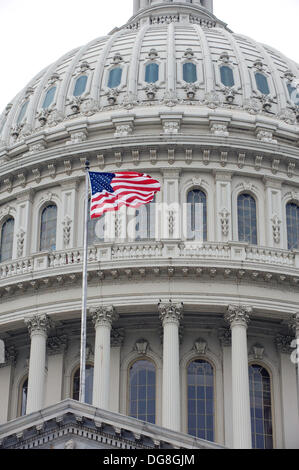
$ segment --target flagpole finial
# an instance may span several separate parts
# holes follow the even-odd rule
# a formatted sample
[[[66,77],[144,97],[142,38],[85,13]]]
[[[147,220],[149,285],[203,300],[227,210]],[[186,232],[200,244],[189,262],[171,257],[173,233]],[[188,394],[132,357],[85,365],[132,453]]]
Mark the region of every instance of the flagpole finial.
[[[85,163],[85,169],[87,172],[90,168],[90,164],[89,160],[86,160]]]

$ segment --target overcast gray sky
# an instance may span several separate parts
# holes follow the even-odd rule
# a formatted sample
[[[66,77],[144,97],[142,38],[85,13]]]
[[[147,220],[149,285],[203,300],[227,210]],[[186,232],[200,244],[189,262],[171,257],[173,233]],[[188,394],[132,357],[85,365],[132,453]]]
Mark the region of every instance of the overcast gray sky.
[[[128,20],[132,13],[133,0],[0,0],[0,42],[1,46],[0,85],[0,112],[29,81],[41,70],[70,50],[100,36],[107,34],[116,26],[120,26]],[[299,0],[214,0],[214,12],[217,17],[228,23],[229,27],[235,32],[247,35],[260,42],[268,44],[276,48],[292,59],[299,63],[298,19],[299,15]]]

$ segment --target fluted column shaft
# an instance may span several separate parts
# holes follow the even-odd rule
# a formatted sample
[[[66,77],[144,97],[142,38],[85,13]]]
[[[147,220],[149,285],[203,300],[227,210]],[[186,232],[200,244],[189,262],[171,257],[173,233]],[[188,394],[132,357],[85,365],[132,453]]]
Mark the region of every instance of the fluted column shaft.
[[[233,447],[236,449],[249,449],[252,447],[251,428],[250,401],[248,363],[247,338],[247,328],[249,320],[249,315],[252,311],[251,307],[230,305],[225,318],[229,323],[231,328],[232,352],[232,397],[233,419]]]
[[[51,323],[47,315],[36,315],[24,321],[28,327],[31,339],[29,366],[28,390],[26,414],[28,414],[39,410],[43,408],[44,404],[45,378],[46,354],[47,333],[51,326]]]
[[[182,304],[159,304],[160,318],[162,320],[163,328],[163,374],[162,397],[162,426],[176,431],[180,431],[181,425],[180,392],[179,354],[179,323],[183,315],[183,308]]]
[[[93,405],[96,407],[107,410],[109,407],[109,397],[110,389],[109,391],[110,377],[110,351],[111,341],[110,337],[111,333],[112,322],[118,318],[112,306],[101,306],[91,310],[92,317],[95,327],[95,340],[94,363],[93,395]]]

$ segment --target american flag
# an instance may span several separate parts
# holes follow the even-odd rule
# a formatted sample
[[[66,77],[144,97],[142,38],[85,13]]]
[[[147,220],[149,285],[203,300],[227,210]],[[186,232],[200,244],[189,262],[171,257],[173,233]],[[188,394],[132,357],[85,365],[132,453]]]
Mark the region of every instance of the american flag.
[[[89,172],[91,191],[90,218],[96,218],[102,216],[105,212],[116,211],[123,205],[137,208],[144,204],[150,203],[154,198],[156,192],[160,191],[160,183],[148,175],[140,173],[134,172],[106,173],[98,172]]]

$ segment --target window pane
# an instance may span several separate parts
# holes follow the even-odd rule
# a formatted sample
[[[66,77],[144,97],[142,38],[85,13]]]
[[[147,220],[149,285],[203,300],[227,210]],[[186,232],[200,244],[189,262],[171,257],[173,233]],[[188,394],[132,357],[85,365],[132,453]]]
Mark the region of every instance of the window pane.
[[[186,62],[188,63],[183,64],[183,80],[188,83],[193,83],[197,81],[197,74],[196,65],[190,62]]]
[[[92,404],[93,383],[94,367],[91,365],[86,365],[85,378],[85,403]],[[78,401],[79,399],[80,385],[80,368],[78,368],[75,373],[73,379],[73,390],[72,397],[73,399]]]
[[[188,193],[187,200],[187,236],[188,240],[207,241],[207,208],[206,197],[205,193],[199,190],[193,190]]]
[[[21,391],[21,401],[20,416],[24,416],[26,413],[27,404],[28,386],[28,379],[26,379],[23,383]]]
[[[256,73],[255,75],[256,83],[258,89],[261,93],[266,95],[270,94],[270,92],[267,78],[266,77],[266,76],[260,73]]]
[[[238,198],[238,233],[239,241],[243,242],[247,242],[256,245],[257,243],[257,229],[256,208],[256,204],[254,199],[251,195],[247,194],[241,194]]]
[[[41,218],[40,241],[40,251],[50,250],[54,251],[56,248],[56,240],[57,218],[57,209],[56,205],[49,205],[43,210]]]
[[[25,117],[26,112],[29,102],[30,101],[26,101],[23,105],[21,109],[17,120],[17,124],[19,124],[23,121],[24,115]]]
[[[135,238],[138,242],[138,240],[146,240],[155,239],[155,199],[151,203],[141,206],[136,210],[135,215],[135,222],[136,220],[135,229]]]
[[[271,386],[269,373],[261,365],[254,364],[249,367],[249,377],[250,395],[251,413],[252,435],[252,442],[253,448],[260,449],[273,448],[272,419],[272,411],[271,406],[267,406],[271,400],[269,392]]]
[[[0,244],[1,242],[0,249],[0,262],[2,262],[7,261],[12,259],[13,242],[14,232],[14,220],[13,218],[9,218],[2,226]]]
[[[159,68],[158,64],[154,63],[153,63],[146,65],[145,76],[145,81],[148,83],[154,83],[158,81],[159,75]]]
[[[103,242],[105,238],[105,227],[106,229],[105,220],[106,214],[105,214],[98,218],[88,219],[88,245],[97,244],[95,243]],[[89,200],[89,212],[90,210],[90,198]]]
[[[214,376],[214,372],[211,364],[203,360],[196,360],[191,362],[187,370],[188,402],[188,433],[195,436],[212,441],[214,440],[214,402],[213,398]],[[207,384],[211,384],[211,386],[207,386]]]
[[[227,66],[222,66],[221,68],[220,66],[221,81],[223,85],[230,87],[234,86],[235,83],[234,80],[233,72],[231,68]]]
[[[287,228],[288,248],[289,249],[299,249],[299,207],[297,204],[293,203],[289,203],[286,207]]]
[[[121,81],[122,73],[122,69],[120,68],[115,68],[111,70],[109,74],[108,87],[110,88],[114,88],[120,85]]]
[[[129,373],[129,415],[138,419],[153,423],[155,423],[155,417],[156,399],[155,395],[156,391],[156,373],[154,364],[149,361],[143,360],[137,360],[131,367]]]
[[[42,107],[44,109],[48,108],[52,103],[53,102],[56,91],[56,87],[53,87],[49,89],[45,97]]]
[[[86,88],[87,80],[87,76],[80,76],[76,81],[73,95],[75,96],[79,96],[83,94]]]

